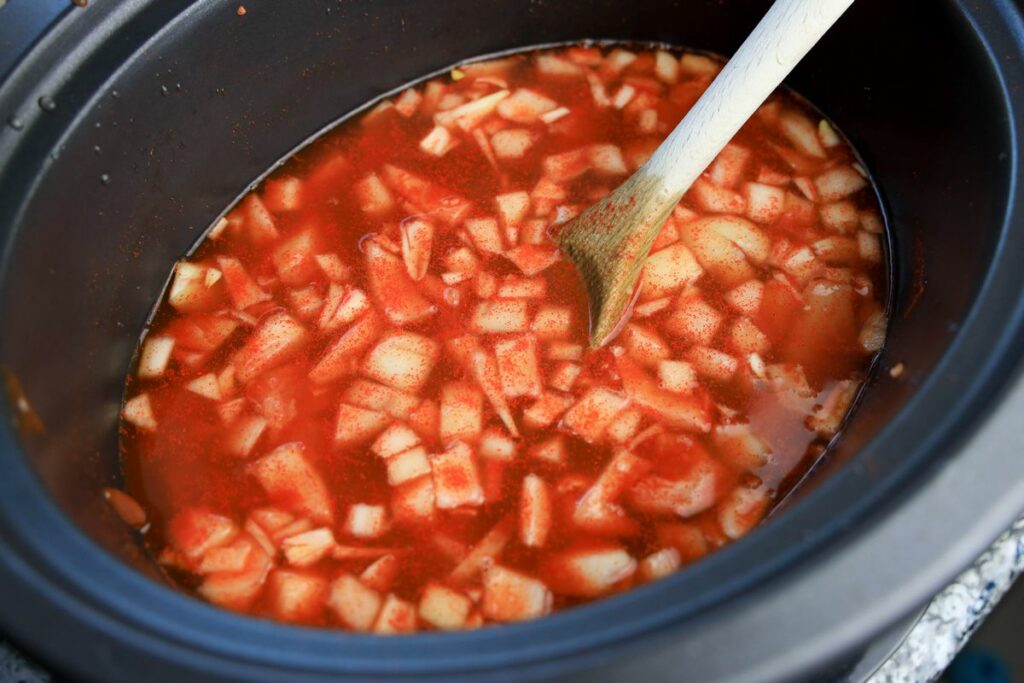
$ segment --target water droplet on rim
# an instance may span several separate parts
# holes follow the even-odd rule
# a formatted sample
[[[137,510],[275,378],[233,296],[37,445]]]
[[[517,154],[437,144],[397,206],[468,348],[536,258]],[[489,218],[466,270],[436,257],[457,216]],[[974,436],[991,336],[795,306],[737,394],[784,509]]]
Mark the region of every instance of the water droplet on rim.
[[[24,126],[23,121],[18,117],[13,115],[9,117],[8,122],[9,126],[15,130],[22,130]]]
[[[100,180],[101,184],[105,185],[109,185],[111,181],[109,174],[104,173],[100,175]]]
[[[161,95],[167,96],[165,95],[167,95],[169,91],[166,85],[161,85]]]
[[[44,95],[39,98],[38,103],[41,109],[47,112],[51,112],[55,110],[57,105],[53,98],[47,95]]]

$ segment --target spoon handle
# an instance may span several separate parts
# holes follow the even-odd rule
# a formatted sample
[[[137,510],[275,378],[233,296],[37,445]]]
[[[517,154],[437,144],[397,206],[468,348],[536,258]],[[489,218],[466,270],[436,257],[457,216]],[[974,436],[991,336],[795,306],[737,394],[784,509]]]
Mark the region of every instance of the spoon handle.
[[[691,110],[647,162],[645,168],[652,177],[663,178],[663,191],[672,196],[681,197],[758,108],[851,4],[854,0],[777,0],[768,12]]]

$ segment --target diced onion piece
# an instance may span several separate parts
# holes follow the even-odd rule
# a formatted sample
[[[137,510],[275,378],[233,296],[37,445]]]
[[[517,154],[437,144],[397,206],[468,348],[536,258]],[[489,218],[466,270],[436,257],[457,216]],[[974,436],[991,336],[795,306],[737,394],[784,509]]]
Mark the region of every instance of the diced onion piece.
[[[627,403],[627,399],[622,395],[603,387],[593,387],[567,411],[562,419],[562,427],[589,443],[596,443],[604,434],[607,428]]]
[[[858,382],[851,380],[844,380],[837,383],[829,392],[821,404],[808,419],[808,426],[823,437],[830,438],[837,433],[860,387]]]
[[[154,379],[162,376],[168,365],[175,343],[175,338],[167,336],[150,336],[144,341],[136,375],[141,379]]]
[[[553,596],[543,582],[518,572],[499,566],[493,566],[484,574],[484,592],[482,604],[483,615],[492,620],[500,622],[513,622],[538,618],[547,614],[552,610]]]
[[[345,520],[344,527],[345,532],[354,537],[368,539],[377,538],[385,533],[388,527],[387,511],[382,505],[372,505],[357,503],[350,506]]]
[[[231,519],[202,508],[188,507],[176,512],[168,523],[166,532],[169,545],[191,562],[196,562],[210,550],[228,544],[238,536],[239,530],[237,526]]]
[[[552,370],[548,380],[548,385],[552,388],[562,392],[569,392],[582,372],[582,366],[576,363],[568,362],[559,362]]]
[[[381,606],[382,600],[378,592],[366,587],[354,576],[348,573],[344,573],[332,583],[327,603],[342,623],[356,631],[369,631],[373,626]]]
[[[425,475],[394,487],[390,504],[393,518],[398,522],[412,523],[429,521],[433,517],[435,510],[435,497],[432,476]]]
[[[711,419],[707,405],[697,397],[680,395],[662,389],[654,378],[648,376],[641,366],[623,353],[616,360],[625,393],[634,401],[645,409],[656,414],[668,425],[679,429],[704,433],[711,429]]]
[[[376,173],[372,173],[355,183],[353,188],[357,201],[361,210],[373,216],[380,216],[388,213],[395,207],[395,201],[387,187]]]
[[[397,486],[431,473],[430,466],[426,451],[421,445],[409,449],[388,459],[387,464],[387,474],[389,486]]]
[[[671,335],[681,339],[689,344],[709,345],[715,337],[723,319],[722,314],[714,307],[699,299],[690,299],[680,303],[679,307],[670,315],[665,324],[665,330]]]
[[[242,383],[248,383],[260,374],[292,358],[308,342],[309,334],[296,320],[286,313],[278,312],[265,317],[250,336],[235,358],[236,376]]]
[[[392,323],[402,325],[419,322],[433,315],[438,310],[420,292],[415,281],[410,278],[401,259],[390,253],[374,240],[365,242],[364,251],[366,267],[371,289],[378,304]]]
[[[635,484],[627,496],[629,504],[638,511],[659,514],[674,514],[684,519],[700,513],[712,507],[717,500],[721,483],[721,465],[717,465],[707,455],[693,463],[682,475],[672,479],[657,475],[648,475]]]
[[[782,113],[779,118],[779,126],[781,131],[789,140],[798,151],[809,156],[820,159],[826,158],[826,154],[819,139],[817,127],[804,114],[790,110]]]
[[[401,223],[400,228],[402,258],[409,277],[416,281],[422,280],[427,271],[431,255],[434,232],[435,232],[433,224],[420,218],[408,218]]]
[[[543,161],[543,168],[546,176],[559,183],[572,180],[584,174],[591,168],[592,164],[589,153],[589,148],[579,148],[545,157]]]
[[[870,263],[879,263],[881,260],[881,246],[877,235],[863,231],[857,232],[857,239],[858,251],[860,258]]]
[[[881,350],[886,339],[887,327],[887,319],[883,311],[879,310],[869,315],[863,325],[858,338],[861,348],[868,353],[875,353]]]
[[[343,393],[343,399],[353,405],[376,411],[382,411],[395,418],[406,420],[421,402],[417,396],[374,382],[360,379],[351,383]]]
[[[680,68],[683,73],[690,76],[713,76],[717,74],[721,68],[720,64],[715,60],[707,56],[695,53],[685,53],[680,59]]]
[[[834,232],[847,234],[856,231],[860,224],[860,215],[855,204],[847,199],[821,206],[819,211],[822,222],[825,226]]]
[[[588,154],[591,165],[597,172],[610,175],[627,175],[629,171],[622,154],[621,150],[617,145],[611,144],[593,144],[588,149]]]
[[[478,451],[481,457],[502,461],[510,461],[515,459],[517,448],[515,440],[497,427],[488,427],[483,432],[479,442]]]
[[[464,225],[478,251],[484,254],[500,254],[504,249],[503,243],[497,220],[493,218],[475,218],[466,220]]]
[[[632,85],[626,84],[617,90],[611,99],[612,106],[620,110],[624,109],[633,99],[636,95],[636,90]]]
[[[595,597],[609,591],[619,582],[628,578],[636,571],[637,563],[624,548],[614,545],[591,547],[586,546],[576,549],[565,550],[551,555],[543,560],[541,574],[547,578],[549,586],[557,593],[570,596],[583,597]]]
[[[447,127],[439,125],[435,125],[433,129],[424,137],[420,141],[419,146],[422,151],[434,157],[443,157],[450,151],[459,145],[460,141],[453,136]]]
[[[418,607],[418,614],[421,619],[432,626],[441,630],[456,630],[463,627],[469,615],[473,605],[472,601],[462,593],[437,583],[429,583],[423,591]]]
[[[397,576],[400,566],[397,556],[393,554],[386,554],[374,561],[360,574],[359,579],[362,584],[374,590],[382,592],[388,590]]]
[[[617,444],[623,444],[633,438],[637,432],[643,419],[643,413],[637,408],[627,408],[618,414],[616,418],[608,427],[606,431],[606,436],[612,441]]]
[[[431,338],[409,332],[390,335],[378,342],[363,360],[362,371],[366,376],[403,391],[416,392],[425,384],[440,355],[440,345]]]
[[[252,538],[244,537],[238,542],[250,544],[251,548],[247,555],[244,567],[238,571],[221,571],[208,574],[196,592],[206,600],[220,606],[238,611],[247,609],[261,591],[272,565],[272,560]]]
[[[455,441],[442,453],[430,456],[430,461],[434,485],[436,507],[447,510],[463,507],[475,507],[484,504],[484,494],[481,486],[472,448],[462,441]]]
[[[767,510],[769,502],[768,494],[761,488],[740,487],[733,490],[723,502],[718,512],[718,519],[722,529],[729,538],[735,540],[749,532],[761,519]]]
[[[663,50],[658,50],[655,55],[655,75],[662,81],[668,84],[672,84],[678,81],[680,69],[679,62],[674,55]]]
[[[502,386],[498,364],[494,354],[481,348],[472,350],[470,362],[473,375],[494,410],[509,431],[515,436],[519,435],[511,410],[506,400],[506,395]]]
[[[822,201],[836,201],[849,196],[867,187],[868,181],[851,166],[839,166],[823,173],[816,178],[814,182]]]
[[[502,389],[506,398],[514,398],[522,396],[537,397],[542,393],[542,382],[536,336],[531,333],[498,342],[495,346],[495,351]]]
[[[551,360],[572,361],[578,361],[582,359],[583,355],[583,349],[582,345],[558,340],[548,342],[545,353],[545,357]]]
[[[842,141],[838,134],[832,126],[826,119],[822,119],[819,123],[818,128],[819,137],[824,147],[829,148],[835,147],[840,145]]]
[[[658,375],[659,385],[666,390],[678,393],[690,393],[698,389],[700,385],[696,372],[690,364],[684,361],[672,360],[662,360],[658,365]]]
[[[524,191],[518,191],[498,195],[495,199],[499,216],[503,225],[506,229],[518,227],[527,216],[530,208],[530,197],[528,193]]]
[[[564,438],[558,435],[537,444],[530,449],[529,454],[531,458],[545,462],[551,465],[560,467],[566,465],[568,457]]]
[[[553,392],[546,392],[523,411],[523,423],[532,429],[539,429],[547,427],[554,423],[563,413],[571,407],[574,402],[573,398]]]
[[[497,105],[497,112],[499,116],[515,123],[524,124],[531,124],[537,122],[543,115],[555,110],[558,106],[555,101],[533,90],[525,88],[519,88]]]
[[[687,358],[699,375],[713,381],[726,382],[732,378],[738,368],[738,362],[734,357],[713,348],[702,346],[695,346],[688,351]]]
[[[483,96],[451,109],[435,115],[435,122],[442,126],[450,127],[456,125],[463,130],[468,131],[478,125],[491,114],[495,111],[499,104],[511,95],[508,90],[503,89]]]
[[[530,330],[541,340],[566,338],[571,332],[572,320],[571,308],[561,306],[543,305],[539,309],[533,321],[530,326]]]
[[[407,88],[394,102],[395,110],[404,117],[408,118],[415,114],[423,98],[416,88]]]
[[[443,442],[459,439],[474,441],[478,438],[482,430],[482,420],[483,396],[477,387],[467,382],[449,382],[442,387],[440,406],[440,434]]]
[[[266,181],[263,197],[263,201],[268,211],[280,213],[294,211],[301,207],[303,183],[301,179],[291,176],[270,179]]]
[[[721,151],[708,170],[708,176],[713,183],[724,188],[734,188],[739,182],[752,155],[750,149],[731,143]]]
[[[523,478],[520,502],[519,533],[521,542],[526,546],[535,548],[544,546],[552,524],[552,497],[547,483],[540,477],[534,474],[530,474]]]
[[[529,323],[527,300],[500,300],[498,301],[485,301],[477,303],[471,322],[471,326],[474,331],[486,334],[525,332]]]
[[[608,56],[605,60],[606,66],[614,72],[618,73],[622,71],[631,64],[636,61],[637,55],[630,51],[619,48],[615,48]]]
[[[371,448],[372,452],[385,460],[421,444],[420,436],[407,426],[398,421],[390,426],[376,439]]]
[[[578,526],[598,533],[612,523],[612,529],[622,526],[621,522],[626,520],[624,513],[614,502],[651,469],[651,463],[627,450],[622,450],[617,452],[607,464],[598,478],[579,500],[574,511],[573,520]]]
[[[712,434],[712,440],[720,458],[737,469],[744,470],[752,470],[765,466],[772,451],[765,441],[756,435],[748,424],[729,424],[717,426]]]
[[[370,311],[347,329],[330,345],[308,374],[311,381],[320,385],[329,383],[341,377],[353,374],[358,370],[358,354],[376,340],[381,331],[382,326],[380,318],[376,313]]]
[[[287,622],[302,622],[313,618],[320,614],[326,601],[329,586],[326,578],[317,575],[282,569],[272,571],[268,580],[268,592],[271,609],[275,617]]]
[[[647,301],[663,297],[695,282],[703,274],[703,269],[688,247],[681,243],[677,243],[651,254],[644,267],[643,281],[641,299]]]
[[[535,62],[537,73],[541,76],[554,79],[575,78],[583,76],[585,72],[581,67],[574,63],[558,56],[551,54],[540,54],[535,57]]]
[[[404,601],[390,593],[386,598],[375,621],[372,629],[374,633],[387,635],[392,634],[403,634],[412,633],[417,630],[417,616],[415,604]]]
[[[516,520],[514,516],[509,515],[500,520],[486,533],[452,571],[449,577],[454,583],[462,583],[473,580],[481,570],[492,565],[515,535],[516,527]]]
[[[524,158],[537,140],[536,134],[529,130],[520,128],[497,130],[490,139],[490,145],[496,158],[503,161],[508,160],[516,160]]]
[[[243,310],[254,305],[271,299],[271,295],[266,292],[253,280],[239,260],[233,257],[219,256],[217,261],[224,280],[227,291],[236,309]]]
[[[668,358],[671,354],[670,348],[654,329],[637,323],[628,323],[623,329],[620,337],[627,352],[634,359],[643,365],[655,368],[661,360]]]
[[[757,182],[747,182],[743,188],[747,206],[746,213],[747,217],[758,223],[766,224],[774,222],[782,213],[785,202],[785,192],[781,188]]]
[[[569,115],[571,112],[568,108],[563,106],[545,113],[539,117],[540,121],[547,124],[553,123]]]
[[[638,577],[644,581],[654,581],[670,575],[678,570],[682,564],[679,552],[674,548],[663,548],[640,560],[638,567]]]
[[[303,445],[299,442],[291,442],[280,446],[267,455],[248,465],[246,471],[255,477],[270,498],[280,500],[282,504],[296,513],[308,516],[316,521],[329,522],[333,519],[333,510],[330,497],[324,480],[306,458]]]
[[[137,428],[147,431],[153,431],[157,429],[158,424],[152,408],[148,393],[142,393],[126,401],[122,410],[122,417]]]
[[[261,415],[244,415],[236,419],[225,436],[224,447],[229,454],[240,458],[247,458],[252,452],[268,425],[268,420]]]
[[[332,552],[335,544],[335,539],[330,529],[326,527],[320,527],[285,538],[281,542],[281,549],[288,563],[297,567],[308,567],[318,562]]]

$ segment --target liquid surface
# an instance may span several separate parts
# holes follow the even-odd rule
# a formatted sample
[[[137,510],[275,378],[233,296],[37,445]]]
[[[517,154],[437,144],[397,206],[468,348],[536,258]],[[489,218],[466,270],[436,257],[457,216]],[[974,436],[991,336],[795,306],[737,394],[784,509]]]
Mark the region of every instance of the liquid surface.
[[[884,336],[882,223],[872,190],[850,147],[821,117],[784,92],[761,108],[682,201],[655,244],[632,320],[608,347],[588,350],[586,300],[575,272],[551,243],[550,233],[633,173],[694,103],[721,66],[701,55],[577,47],[474,64],[422,84],[335,129],[304,149],[221,220],[189,259],[178,264],[128,379],[121,429],[127,492],[108,491],[108,499],[126,521],[143,529],[147,544],[174,580],[210,602],[239,611],[298,623],[381,633],[464,628],[532,618],[664,577],[750,531],[780,494],[811,465],[837,431]]]

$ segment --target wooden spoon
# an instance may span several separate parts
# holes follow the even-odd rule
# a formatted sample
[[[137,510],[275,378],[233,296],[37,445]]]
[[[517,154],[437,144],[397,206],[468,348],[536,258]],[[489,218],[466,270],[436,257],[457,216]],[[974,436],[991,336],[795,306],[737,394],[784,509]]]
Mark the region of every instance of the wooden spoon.
[[[636,286],[654,239],[683,195],[756,110],[851,4],[854,0],[777,0],[697,103],[647,161],[615,191],[562,227],[555,240],[581,273],[589,295],[591,315],[591,345],[598,348],[615,336],[627,319],[628,309],[638,293]]]

